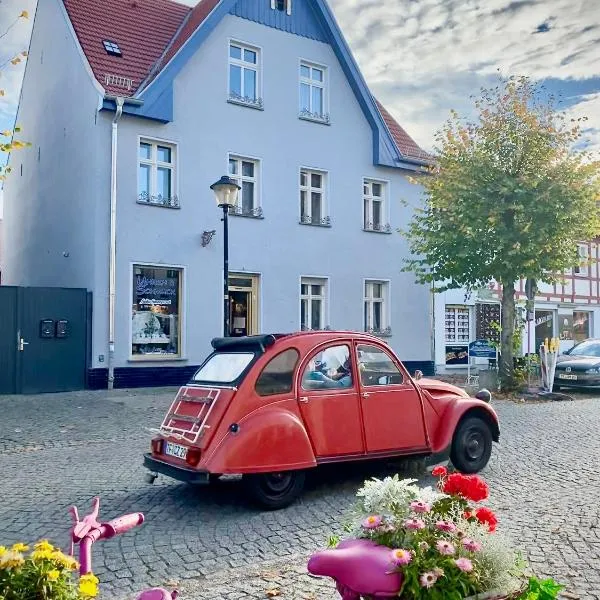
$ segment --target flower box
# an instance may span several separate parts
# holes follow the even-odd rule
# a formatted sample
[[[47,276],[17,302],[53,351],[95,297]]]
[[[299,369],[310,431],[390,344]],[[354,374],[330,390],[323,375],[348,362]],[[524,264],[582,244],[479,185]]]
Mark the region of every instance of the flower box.
[[[400,479],[396,476],[380,480],[367,481],[357,494],[360,500],[353,522],[346,529],[349,535],[345,540],[331,539],[330,548],[312,555],[308,565],[310,574],[332,577],[343,600],[379,600],[397,598],[408,600],[514,600],[534,597],[541,590],[545,599],[556,598],[562,587],[550,579],[543,581],[525,577],[525,564],[520,555],[502,535],[496,531],[498,520],[493,511],[481,504],[489,495],[488,485],[479,476],[450,473],[443,467],[437,467],[432,473],[439,478],[436,488],[419,488],[413,479]]]

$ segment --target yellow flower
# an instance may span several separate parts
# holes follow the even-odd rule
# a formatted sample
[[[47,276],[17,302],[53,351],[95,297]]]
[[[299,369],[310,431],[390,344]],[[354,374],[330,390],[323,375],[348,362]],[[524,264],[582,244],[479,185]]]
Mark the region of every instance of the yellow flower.
[[[25,562],[22,554],[18,553],[19,552],[8,551],[0,557],[0,568],[8,569],[14,567],[22,565]]]
[[[6,547],[4,546],[0,546],[0,557],[4,555],[8,551]]]
[[[79,566],[76,560],[72,557],[66,555],[59,550],[55,550],[55,551],[51,553],[50,558],[61,566],[70,570],[76,570]]]
[[[28,550],[29,548],[28,546],[22,543],[15,543],[11,548],[13,552],[24,552]]]
[[[37,550],[37,549],[32,552],[31,556],[34,561],[46,560],[50,560],[54,557],[52,551],[46,550]]]
[[[42,539],[33,546],[37,550],[46,550],[50,551],[54,550],[54,546],[50,544],[48,540],[44,539]]]
[[[97,583],[98,585],[98,579],[92,574],[88,574],[81,577],[79,583],[79,592],[86,597],[93,598],[97,596],[98,592]]]
[[[54,570],[50,570],[47,575],[49,580],[52,581],[57,581],[60,576],[60,572],[56,569],[52,569]]]

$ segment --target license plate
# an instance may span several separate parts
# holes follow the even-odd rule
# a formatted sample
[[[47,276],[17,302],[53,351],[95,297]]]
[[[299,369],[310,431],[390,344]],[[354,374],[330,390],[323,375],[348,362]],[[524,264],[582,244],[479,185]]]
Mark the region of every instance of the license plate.
[[[179,458],[185,460],[187,453],[187,447],[169,442],[165,443],[165,454]]]
[[[559,374],[558,377],[559,379],[570,380],[577,380],[577,375],[567,374]]]

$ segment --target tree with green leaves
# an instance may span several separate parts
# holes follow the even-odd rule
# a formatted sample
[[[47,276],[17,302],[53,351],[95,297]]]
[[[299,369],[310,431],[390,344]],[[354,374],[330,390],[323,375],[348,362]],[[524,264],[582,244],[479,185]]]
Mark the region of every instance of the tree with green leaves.
[[[15,125],[11,130],[0,131],[0,153],[9,153],[13,150],[17,150],[29,146],[29,143],[19,140],[17,135],[21,130],[19,126]],[[24,60],[27,56],[28,52],[24,50],[15,55],[10,55],[3,60],[0,56],[0,77],[3,71],[11,65],[15,66]],[[29,18],[28,12],[24,9],[13,21],[0,36],[0,41],[21,21]],[[0,160],[0,181],[4,180],[10,171],[10,167],[3,167],[4,160]],[[5,91],[0,84],[0,97],[5,97]]]
[[[583,148],[582,119],[571,120],[561,111],[555,98],[546,94],[544,88],[525,77],[502,79],[494,89],[483,89],[474,104],[477,118],[471,121],[460,117],[455,111],[436,136],[436,163],[429,174],[418,178],[425,191],[425,207],[417,209],[405,232],[414,258],[407,260],[403,270],[414,272],[419,283],[434,283],[437,291],[460,288],[475,290],[496,281],[501,287],[500,378],[503,390],[514,388],[513,337],[515,329],[515,284],[520,280],[551,282],[559,280],[565,271],[580,264],[576,243],[593,239],[600,234],[600,165]]]

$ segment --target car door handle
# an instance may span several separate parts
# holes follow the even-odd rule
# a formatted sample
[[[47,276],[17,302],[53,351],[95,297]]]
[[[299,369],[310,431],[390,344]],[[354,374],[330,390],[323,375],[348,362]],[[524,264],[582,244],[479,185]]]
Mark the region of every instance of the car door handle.
[[[370,395],[370,393],[366,392],[362,392],[361,395],[364,398],[368,398]]]
[[[298,398],[298,401],[304,403],[308,403],[308,397],[304,396]]]

